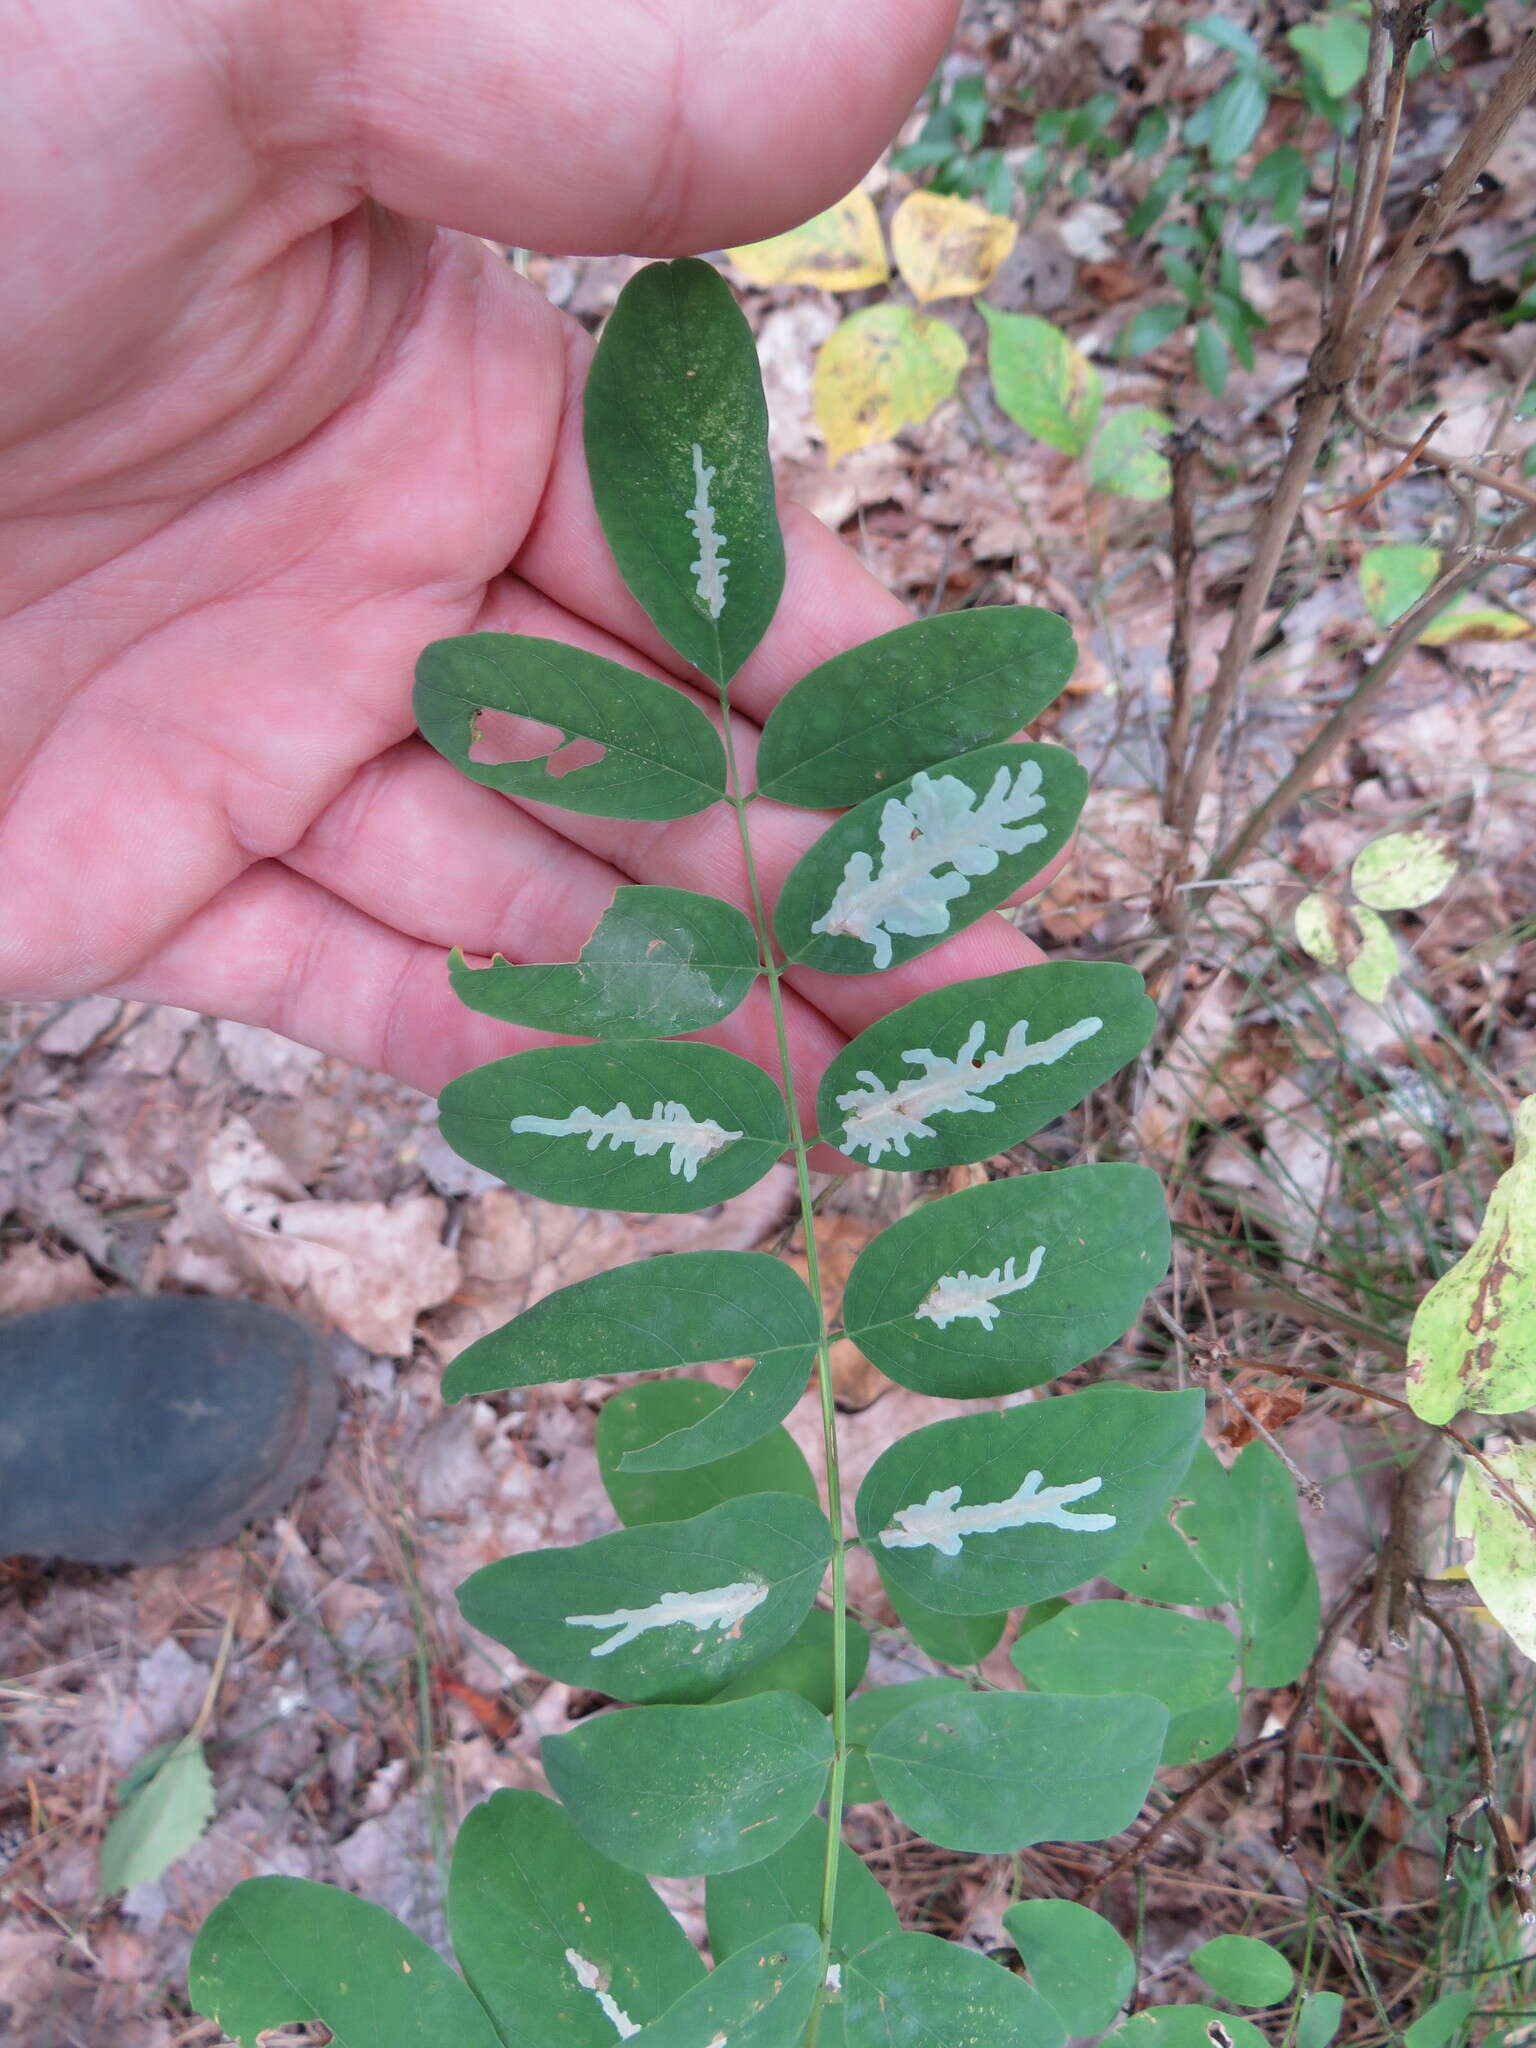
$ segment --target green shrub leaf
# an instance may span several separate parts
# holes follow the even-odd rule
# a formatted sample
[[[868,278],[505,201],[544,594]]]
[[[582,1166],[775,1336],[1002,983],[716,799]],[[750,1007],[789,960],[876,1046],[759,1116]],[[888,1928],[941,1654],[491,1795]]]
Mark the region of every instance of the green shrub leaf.
[[[276,1875],[242,1882],[208,1917],[197,1936],[189,1968],[189,1997],[196,2011],[213,2021],[242,2048],[261,2048],[261,2036],[279,2027],[319,2020],[345,2048],[458,2048],[502,2048],[502,2037],[468,1987],[436,1952],[387,1913],[341,1889]]]
[[[140,1761],[118,1789],[119,1805],[102,1839],[99,1860],[100,1888],[104,1896],[157,1880],[177,1859],[201,1839],[214,1813],[214,1788],[201,1741],[191,1734],[160,1746]]]
[[[1197,1392],[1164,1393],[1107,1385],[990,1414],[955,1417],[913,1432],[881,1455],[858,1490],[858,1530],[891,1580],[940,1612],[988,1614],[1048,1597],[1092,1578],[1132,1545],[1183,1476],[1200,1436],[1204,1402]]]
[[[726,1402],[669,1447],[658,1444],[631,1469],[666,1470],[710,1461],[744,1448],[785,1416],[804,1387],[813,1358],[819,1329],[815,1306],[804,1284],[789,1266],[765,1253],[703,1250],[628,1263],[558,1290],[458,1354],[441,1383],[447,1401],[492,1391],[572,1379],[753,1358],[757,1368]]]
[[[1441,556],[1438,548],[1411,544],[1388,543],[1366,550],[1359,561],[1358,578],[1366,607],[1376,624],[1390,627],[1427,593],[1439,573]]]
[[[881,1685],[849,1702],[846,1729],[850,1752],[845,1774],[845,1799],[848,1806],[874,1801],[882,1797],[874,1779],[868,1756],[869,1746],[891,1719],[917,1705],[945,1701],[967,1694],[970,1690],[963,1680],[946,1675]]]
[[[595,816],[649,820],[676,818],[700,812],[725,793],[725,756],[719,736],[696,702],[671,685],[559,641],[494,633],[476,633],[430,644],[418,659],[413,709],[424,738],[470,779],[503,793]],[[497,735],[483,729],[483,713],[507,714],[556,731],[508,735],[508,745],[534,758],[475,761],[471,754],[482,738],[489,752]]]
[[[833,1669],[834,1623],[831,1611],[813,1607],[786,1647],[759,1660],[711,1697],[718,1701],[747,1697],[759,1692],[783,1690],[797,1693],[823,1713],[831,1713],[834,1698]],[[845,1691],[853,1691],[864,1675],[870,1655],[870,1639],[864,1628],[852,1617],[845,1618]]]
[[[710,264],[689,258],[647,266],[626,285],[606,325],[587,377],[584,405],[586,459],[596,509],[610,548],[628,587],[669,645],[702,672],[722,681],[734,674],[761,639],[776,609],[784,579],[784,557],[767,446],[767,414],[752,334],[727,285]]]
[[[983,748],[920,773],[838,819],[791,871],[781,890],[774,922],[778,940],[790,961],[841,975],[868,973],[913,959],[999,905],[1061,850],[1076,823],[1086,791],[1086,775],[1074,757],[1056,746],[1006,743]]]
[[[1228,1934],[1215,1937],[1194,1950],[1189,1959],[1192,1968],[1217,1995],[1235,2004],[1256,2007],[1273,2006],[1289,1996],[1294,1984],[1294,1971],[1286,1957],[1268,1943],[1250,1936]]]
[[[1468,2025],[1476,2008],[1478,1993],[1475,1988],[1449,1993],[1436,2000],[1405,2028],[1403,2034],[1404,2048],[1463,2048],[1468,2038]]]
[[[1525,1657],[1536,1660],[1536,1537],[1505,1494],[1494,1483],[1495,1478],[1527,1504],[1536,1496],[1536,1445],[1514,1443],[1485,1452],[1494,1475],[1470,1462],[1465,1463],[1456,1504],[1455,1533],[1471,1545],[1466,1570],[1480,1598]]]
[[[901,1587],[891,1585],[882,1572],[882,1583],[895,1613],[916,1645],[941,1663],[965,1666],[979,1663],[997,1645],[1008,1618],[1006,1611],[987,1615],[948,1615],[929,1608]]]
[[[1161,1760],[1166,1765],[1181,1765],[1202,1760],[1230,1745],[1238,1726],[1238,1702],[1231,1689],[1236,1673],[1238,1645],[1230,1631],[1218,1623],[1128,1601],[1099,1600],[1073,1604],[1022,1638],[1014,1647],[1011,1659],[1032,1690],[1099,1697],[1133,1690],[1161,1701],[1171,1715]]]
[[[458,950],[450,955],[449,968],[453,990],[467,1007],[510,1023],[571,1036],[612,1039],[656,1039],[702,1030],[730,1015],[746,997],[759,971],[758,947],[750,921],[734,906],[689,891],[622,885],[574,964],[514,965],[498,956],[488,968],[470,969]]]
[[[718,1705],[640,1707],[594,1715],[563,1735],[544,1740],[540,1756],[550,1783],[580,1830],[601,1853],[629,1868],[661,1876],[711,1875],[761,1862],[792,1838],[812,1815],[822,1796],[833,1749],[828,1721],[797,1695],[780,1691]]]
[[[1003,1914],[1003,1926],[1028,1969],[1030,1980],[1056,2012],[1070,2036],[1096,2035],[1114,2022],[1135,1987],[1135,1957],[1116,1929],[1101,1915],[1073,1901],[1054,1899],[1030,1899],[1012,1906]]]
[[[788,1493],[815,1503],[818,1499],[816,1483],[803,1453],[784,1429],[776,1426],[756,1436],[747,1448],[710,1461],[654,1472],[630,1467],[629,1457],[664,1440],[681,1440],[682,1433],[706,1429],[741,1397],[708,1382],[676,1378],[623,1388],[610,1397],[599,1415],[595,1443],[600,1475],[616,1515],[628,1526],[686,1519],[748,1494]]]
[[[1201,1444],[1165,1520],[1160,1517],[1136,1549],[1113,1559],[1104,1573],[1115,1585],[1142,1598],[1184,1605],[1233,1604],[1243,1631],[1243,1679],[1250,1686],[1269,1688],[1287,1684],[1305,1668],[1318,1638],[1319,1593],[1289,1477],[1269,1447],[1255,1441],[1242,1452],[1229,1472],[1206,1445]]]
[[[1029,1984],[971,1949],[927,1935],[905,1932],[891,1935],[850,1962],[843,1971],[842,1991],[848,2048],[940,2048],[1061,2048],[1064,2033],[1054,2012]]]
[[[1159,1701],[1132,1694],[1094,1699],[1031,1693],[973,1692],[959,1698],[912,1706],[882,1727],[869,1744],[870,1766],[881,1796],[907,1827],[942,1846],[977,1853],[1006,1853],[1045,1840],[1090,1841],[1112,1836],[1129,1826],[1141,1809],[1160,1758],[1169,1716]]]
[[[820,1939],[812,1925],[785,1926],[724,1961],[659,2020],[631,2037],[639,2048],[726,2048],[790,2048],[802,2039],[817,1989]]]
[[[1336,1992],[1320,1991],[1307,1994],[1303,2000],[1295,2036],[1296,2048],[1329,2048],[1340,2028],[1344,2014],[1344,2002],[1342,1996]]]
[[[644,1879],[612,1863],[590,1847],[558,1804],[530,1790],[503,1790],[469,1811],[454,1844],[447,1913],[456,1954],[469,1983],[508,2041],[557,2038],[571,2048],[612,2048],[619,2018],[639,2029],[658,2018],[706,1974],[694,1944]]]
[[[814,669],[790,690],[767,718],[757,758],[758,792],[778,802],[817,808],[838,808],[859,803],[911,775],[986,744],[1005,740],[1040,714],[1070,678],[1076,656],[1072,630],[1058,614],[1028,606],[989,606],[919,620],[862,643]]]
[[[853,1040],[827,1067],[817,1095],[820,1135],[863,1163],[914,1172],[992,1157],[1037,1131],[1126,1064],[1148,1041],[1158,1014],[1134,969],[1114,963],[1058,962],[953,983],[902,1006]]]
[[[627,1211],[678,1212],[708,1207],[750,1187],[768,1171],[789,1141],[783,1099],[773,1081],[758,1067],[719,1048],[692,1042],[542,1048],[490,1062],[449,1083],[439,1098],[441,1130],[454,1151],[519,1189],[557,1203]]]
[[[989,364],[995,397],[1003,412],[1030,436],[1063,453],[1075,456],[1085,451],[1099,417],[1102,389],[1098,371],[1061,329],[1036,316],[999,313],[983,301],[978,303],[988,330]]]
[[[1089,481],[1095,488],[1137,500],[1154,501],[1167,497],[1171,488],[1171,468],[1159,445],[1173,430],[1173,422],[1164,414],[1150,407],[1126,407],[1110,415],[1095,438],[1089,459]],[[1177,311],[1183,318],[1183,308],[1168,308],[1169,312]]]
[[[924,1394],[956,1399],[1004,1394],[1041,1384],[1096,1354],[1125,1333],[1149,1291],[1167,1271],[1171,1239],[1162,1187],[1155,1174],[1138,1166],[1107,1163],[995,1181],[927,1204],[890,1226],[863,1251],[848,1279],[843,1309],[846,1332],[871,1361],[894,1380]]]
[[[1229,2012],[1198,2004],[1171,2006],[1155,2006],[1144,2010],[1107,2037],[1103,2048],[1113,2043],[1115,2048],[1214,2048],[1217,2043],[1230,2043],[1230,2048],[1270,2048],[1265,2035],[1251,2021]]]
[[[764,1932],[791,1920],[814,1923],[818,1920],[827,1842],[826,1822],[814,1817],[773,1856],[748,1868],[711,1877],[705,1889],[709,1947],[720,1961],[762,1938]],[[840,1849],[832,1929],[833,1961],[843,1961],[900,1929],[892,1901],[856,1853],[845,1842]]]
[[[808,1615],[831,1554],[831,1532],[820,1509],[792,1495],[768,1493],[723,1504],[687,1521],[645,1524],[567,1548],[522,1552],[488,1564],[459,1587],[459,1604],[467,1621],[546,1675],[626,1700],[675,1702],[708,1699],[750,1664],[784,1648]]]

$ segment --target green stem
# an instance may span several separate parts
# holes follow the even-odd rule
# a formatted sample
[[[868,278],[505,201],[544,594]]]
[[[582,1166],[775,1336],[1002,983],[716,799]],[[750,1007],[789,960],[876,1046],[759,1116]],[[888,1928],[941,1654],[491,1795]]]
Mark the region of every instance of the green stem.
[[[828,1833],[818,1920],[820,1951],[817,1988],[806,2034],[806,2048],[817,2048],[826,1995],[839,1858],[847,1756],[846,1703],[847,1594],[843,1511],[829,1338],[822,1289],[807,1144],[799,1112],[782,991],[782,971],[774,955],[772,934],[754,853],[732,734],[732,715],[726,685],[717,681],[732,804],[737,819],[754,922],[768,986],[797,1181],[809,1285],[819,1323],[816,1362],[827,1479],[827,1508],[832,1537],[832,1723],[834,1754],[828,1792]]]

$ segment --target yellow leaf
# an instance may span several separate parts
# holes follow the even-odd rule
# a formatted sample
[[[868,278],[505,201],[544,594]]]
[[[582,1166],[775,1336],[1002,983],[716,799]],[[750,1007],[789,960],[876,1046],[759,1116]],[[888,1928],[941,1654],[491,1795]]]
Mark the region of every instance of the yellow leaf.
[[[814,284],[830,291],[851,291],[879,285],[890,276],[881,225],[872,199],[858,187],[836,205],[794,229],[761,242],[727,249],[726,254],[752,285],[763,286]]]
[[[1431,832],[1389,833],[1369,843],[1356,858],[1351,873],[1352,888],[1361,902],[1379,911],[1420,908],[1442,893],[1457,871],[1457,860],[1442,838]]]
[[[960,335],[943,321],[924,317],[901,305],[874,306],[849,316],[827,340],[818,357],[813,380],[814,411],[832,462],[853,450],[892,438],[902,427],[923,422],[955,388],[966,359],[966,346]]]
[[[1533,630],[1532,624],[1519,615],[1500,608],[1464,599],[1439,615],[1421,630],[1417,637],[1419,644],[1430,646],[1446,645],[1461,641],[1507,641],[1529,636]]]
[[[898,208],[891,224],[891,246],[901,275],[919,302],[978,293],[986,288],[1013,247],[1018,232],[1015,223],[960,198],[922,190],[911,193]]]

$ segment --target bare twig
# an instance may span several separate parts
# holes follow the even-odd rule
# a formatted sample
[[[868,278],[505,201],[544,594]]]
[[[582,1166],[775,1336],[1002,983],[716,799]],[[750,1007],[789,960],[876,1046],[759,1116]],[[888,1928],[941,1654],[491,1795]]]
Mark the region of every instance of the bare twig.
[[[1361,491],[1326,508],[1330,515],[1358,512],[1371,503],[1412,469],[1423,454],[1434,433],[1446,422],[1448,416],[1444,411],[1437,413],[1416,441],[1406,447],[1399,460],[1380,478]],[[1405,446],[1383,432],[1367,427],[1367,431],[1377,431],[1377,437],[1393,446]]]
[[[1411,443],[1393,434],[1366,414],[1355,392],[1346,389],[1340,400],[1351,419],[1367,436],[1389,446],[1403,451],[1403,459],[1367,492],[1328,509],[1335,512],[1358,508],[1396,481],[1417,462],[1423,461],[1446,475],[1495,492],[1529,506],[1536,507],[1536,490],[1519,480],[1466,459],[1438,451],[1428,444],[1448,416],[1441,411],[1417,439]]]
[[[1449,1445],[1437,1434],[1429,1435],[1397,1477],[1388,1532],[1376,1570],[1363,1636],[1363,1644],[1372,1654],[1387,1648],[1407,1648],[1407,1609],[1410,1581],[1418,1574],[1430,1504],[1449,1470]]]
[[[1172,615],[1168,654],[1171,706],[1166,738],[1166,776],[1163,797],[1163,822],[1173,824],[1179,808],[1179,792],[1191,728],[1190,661],[1194,570],[1196,554],[1193,481],[1197,443],[1188,429],[1174,433],[1169,444],[1171,472],[1170,539],[1173,572]]]

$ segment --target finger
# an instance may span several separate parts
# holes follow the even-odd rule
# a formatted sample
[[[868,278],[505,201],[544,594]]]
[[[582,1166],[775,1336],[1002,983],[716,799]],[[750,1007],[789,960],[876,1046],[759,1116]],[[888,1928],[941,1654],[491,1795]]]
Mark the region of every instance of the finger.
[[[406,215],[545,250],[681,252],[759,238],[807,218],[843,195],[874,160],[913,103],[941,53],[955,14],[954,0],[654,0],[518,0],[333,0],[291,18],[306,23],[297,62],[275,51],[264,9],[249,10],[242,68],[291,151],[296,137],[310,143],[308,161]]]

